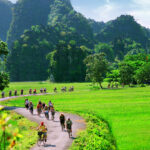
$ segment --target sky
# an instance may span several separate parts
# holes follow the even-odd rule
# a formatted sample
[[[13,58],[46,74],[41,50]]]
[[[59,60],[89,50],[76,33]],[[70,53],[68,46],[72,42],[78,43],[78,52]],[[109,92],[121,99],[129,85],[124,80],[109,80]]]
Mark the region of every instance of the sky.
[[[106,22],[112,20],[116,18],[122,14],[126,14],[134,16],[135,20],[142,25],[148,28],[150,28],[150,0],[71,0],[71,2],[75,10],[83,14],[85,17],[93,19],[97,21],[102,21]],[[16,2],[16,0],[15,0],[11,0],[9,1]]]

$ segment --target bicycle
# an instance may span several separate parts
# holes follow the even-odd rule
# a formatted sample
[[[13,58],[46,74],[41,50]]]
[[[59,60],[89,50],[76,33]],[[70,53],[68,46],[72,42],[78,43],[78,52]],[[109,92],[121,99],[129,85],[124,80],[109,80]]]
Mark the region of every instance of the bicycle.
[[[67,129],[67,130],[69,137],[70,139],[72,135],[72,129]]]
[[[48,121],[49,119],[49,112],[47,111],[43,112],[45,113],[45,116]]]
[[[39,132],[38,135],[39,137],[37,143],[38,146],[42,146],[42,143],[44,147],[45,146],[47,138],[46,137],[44,134],[45,133]]]
[[[62,130],[63,132],[65,128],[65,124],[64,123],[60,123],[61,125]]]
[[[33,108],[30,108],[29,110],[32,115],[33,115]]]
[[[40,108],[37,109],[37,112],[39,117],[42,112],[42,109]]]

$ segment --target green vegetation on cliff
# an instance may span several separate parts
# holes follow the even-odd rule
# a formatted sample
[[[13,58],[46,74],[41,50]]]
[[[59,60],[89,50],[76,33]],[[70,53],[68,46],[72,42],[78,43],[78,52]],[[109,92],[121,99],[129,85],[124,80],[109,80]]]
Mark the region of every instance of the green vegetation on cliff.
[[[32,25],[46,25],[47,23],[47,21],[48,15],[50,11],[49,4],[50,6],[50,0],[20,0],[14,5],[13,12],[13,16],[10,28],[8,34],[7,40],[9,47],[10,47],[13,42],[19,38],[23,33],[25,29],[29,29]]]
[[[12,10],[11,10],[13,5],[12,4],[12,3],[7,0],[0,0],[0,39],[4,41],[6,41],[7,32],[9,28],[12,18]]]

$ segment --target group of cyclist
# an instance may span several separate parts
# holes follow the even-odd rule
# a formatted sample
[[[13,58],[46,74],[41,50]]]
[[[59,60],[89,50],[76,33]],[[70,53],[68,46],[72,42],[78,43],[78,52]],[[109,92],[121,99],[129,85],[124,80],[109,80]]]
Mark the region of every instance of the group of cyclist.
[[[14,90],[14,92],[11,90],[9,92],[9,96],[10,98],[13,94],[13,92],[15,97],[16,96],[18,95],[18,91],[16,90]],[[33,94],[31,93],[36,94],[37,94],[37,90],[35,89],[31,90],[33,89],[29,89],[29,94]],[[40,91],[40,93],[46,93],[47,91],[47,89],[45,88],[41,88]],[[3,99],[4,97],[5,99],[5,92],[4,91],[1,93]],[[20,95],[23,95],[24,91],[22,88],[20,91]]]
[[[47,106],[46,104],[41,102],[42,101],[39,101],[36,107],[38,116],[40,116],[42,112],[44,113],[46,118],[49,119],[49,112],[51,112],[51,119],[54,120],[55,112],[54,106],[52,102],[50,100]],[[59,118],[62,131],[64,131],[65,128],[65,126],[69,135],[70,138],[72,135],[72,122],[70,118],[69,118],[66,120],[65,116],[62,112]],[[47,139],[47,128],[44,123],[45,122],[41,122],[40,126],[38,128],[38,133],[39,139],[40,141],[43,136],[46,143]],[[33,113],[33,108],[34,110],[33,103],[27,99],[25,99],[25,108],[31,112],[32,115]]]

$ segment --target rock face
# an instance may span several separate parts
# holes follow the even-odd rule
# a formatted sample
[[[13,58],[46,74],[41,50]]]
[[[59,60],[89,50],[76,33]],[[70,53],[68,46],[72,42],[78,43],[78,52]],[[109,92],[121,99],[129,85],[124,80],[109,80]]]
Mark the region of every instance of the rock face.
[[[47,23],[47,21],[48,15],[50,11],[50,6],[49,8],[50,2],[52,0],[19,0],[14,6],[13,12],[13,16],[10,28],[9,28],[7,40],[9,47],[10,47],[13,42],[21,36],[22,33],[23,35],[24,30],[28,29],[33,25],[46,25]]]
[[[6,41],[7,32],[9,28],[12,18],[12,8],[13,4],[7,0],[0,0],[0,39],[4,41]]]
[[[81,14],[76,12],[73,8],[70,2],[70,0],[55,0],[51,3],[50,8],[51,6],[50,13],[48,19],[48,25],[52,25],[53,26],[57,24],[63,24],[69,28],[75,31],[81,35],[85,35],[83,36],[87,38],[92,38],[93,34],[93,32],[91,26],[89,24],[88,20]]]
[[[82,15],[74,10],[71,4],[70,0],[23,0],[19,0],[14,6],[13,12],[13,16],[10,28],[8,32],[7,40],[9,47],[10,47],[15,40],[19,38],[23,34],[24,30],[29,29],[33,25],[42,25],[44,26],[48,24],[49,25],[54,26],[57,24],[64,24],[65,26],[74,30],[78,33],[85,36],[87,38],[92,38],[93,36],[93,32],[91,27],[89,24],[88,20]]]

